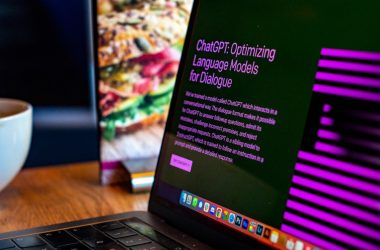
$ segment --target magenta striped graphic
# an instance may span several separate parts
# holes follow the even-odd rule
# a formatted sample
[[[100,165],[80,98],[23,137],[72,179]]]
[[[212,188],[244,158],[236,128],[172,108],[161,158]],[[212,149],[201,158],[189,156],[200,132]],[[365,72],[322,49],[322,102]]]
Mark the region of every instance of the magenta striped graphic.
[[[339,58],[356,59],[380,62],[380,53],[378,52],[355,51],[349,50],[340,49],[328,48],[323,48],[321,51],[321,55],[324,56],[335,57]]]
[[[320,121],[321,125],[328,126],[333,126],[334,124],[334,120],[332,118],[323,116],[324,117],[321,117]]]
[[[353,249],[380,250],[380,124],[380,52],[355,51],[343,49],[323,48],[314,81],[313,91],[315,96],[309,112],[312,119],[307,124],[304,135],[305,141],[298,152],[296,164],[285,212],[283,218],[282,230],[327,249]]]
[[[299,211],[299,212],[318,219],[324,221],[328,223],[334,222],[334,224],[339,226],[350,231],[357,232],[365,236],[369,236],[375,238],[380,235],[380,231],[371,228],[355,222],[351,220],[325,212],[319,209],[316,209],[311,207],[292,200],[288,200],[287,207]]]
[[[321,59],[319,62],[318,67],[323,68],[332,69],[349,70],[353,72],[360,72],[365,73],[380,74],[380,66],[368,64],[358,63],[346,62],[331,60],[327,60]]]
[[[341,140],[341,136],[337,133],[327,130],[323,129],[320,129],[319,131],[318,129],[317,136],[320,138],[336,141],[337,141]]]
[[[328,144],[323,142],[317,141],[315,145],[315,150],[331,154],[340,156],[344,156],[348,154],[348,151],[344,148],[343,148],[336,146]]]
[[[345,176],[340,174],[338,174],[328,171],[322,170],[318,168],[309,166],[301,163],[297,163],[295,169],[300,172],[316,177],[349,187],[378,196],[380,197],[380,186],[354,178]]]
[[[375,180],[376,181],[380,181],[380,171],[368,168],[348,162],[338,160],[324,156],[311,153],[303,151],[299,151],[298,156],[299,159],[310,161],[310,162],[320,164],[326,167],[343,171],[349,173]]]
[[[353,246],[358,248],[361,249],[365,249],[369,250],[378,249],[378,246],[370,243],[368,242],[355,237],[352,235],[333,229],[329,227],[313,221],[308,219],[306,219],[288,212],[285,212],[284,218],[290,221],[292,221],[298,224],[304,225],[308,225],[308,227],[312,230],[321,234],[330,235],[334,235],[334,237],[338,238],[343,241],[348,242],[350,242]]]
[[[380,80],[367,77],[362,77],[354,76],[339,74],[323,72],[317,72],[316,76],[316,80],[320,80],[329,81],[337,83],[347,84],[352,85],[356,85],[369,87],[380,88]]]
[[[332,95],[346,97],[357,99],[359,99],[367,101],[367,100],[375,102],[380,102],[380,94],[367,91],[337,87],[335,87],[319,84],[315,84],[313,87],[313,91],[316,92]]]
[[[337,212],[354,217],[375,225],[379,225],[380,221],[380,216],[377,212],[377,214],[370,213],[364,210],[351,206],[317,195],[312,194],[301,190],[296,188],[291,188],[290,193],[291,195],[312,203],[318,204],[318,205]]]
[[[324,193],[331,196],[334,196],[343,200],[350,202],[354,201],[356,203],[380,213],[380,202],[376,200],[367,197],[350,191],[348,191],[328,185],[324,184],[308,179],[298,176],[293,176],[293,183],[302,186],[306,187],[310,189],[313,189],[318,192]],[[379,217],[380,220],[380,214]]]

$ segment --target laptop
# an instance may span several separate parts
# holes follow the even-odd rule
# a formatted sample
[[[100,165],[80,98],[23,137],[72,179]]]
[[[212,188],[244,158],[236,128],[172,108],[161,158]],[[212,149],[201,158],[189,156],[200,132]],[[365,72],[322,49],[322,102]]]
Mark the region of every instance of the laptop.
[[[213,249],[278,249],[299,250],[344,249],[380,249],[380,11],[380,2],[374,0],[350,1],[195,0],[164,134],[148,210],[115,215],[56,225],[0,234],[0,249]]]

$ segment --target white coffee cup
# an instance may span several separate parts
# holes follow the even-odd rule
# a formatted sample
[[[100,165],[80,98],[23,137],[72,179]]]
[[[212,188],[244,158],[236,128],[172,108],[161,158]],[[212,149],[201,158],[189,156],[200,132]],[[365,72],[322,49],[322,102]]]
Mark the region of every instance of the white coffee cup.
[[[0,98],[0,191],[7,185],[8,185],[20,170],[24,164],[29,151],[32,131],[32,106],[25,102],[17,100]]]

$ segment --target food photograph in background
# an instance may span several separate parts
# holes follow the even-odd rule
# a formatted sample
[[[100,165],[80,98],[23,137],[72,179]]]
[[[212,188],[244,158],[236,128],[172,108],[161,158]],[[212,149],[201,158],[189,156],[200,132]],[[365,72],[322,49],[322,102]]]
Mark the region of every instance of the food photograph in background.
[[[164,127],[166,122],[168,109],[171,99],[183,45],[191,10],[193,0],[97,0],[98,59],[99,72],[98,95],[99,117],[101,136],[101,182],[106,185],[123,181],[127,178],[125,168],[131,173],[137,173],[141,176],[153,179],[154,167],[160,148]]]

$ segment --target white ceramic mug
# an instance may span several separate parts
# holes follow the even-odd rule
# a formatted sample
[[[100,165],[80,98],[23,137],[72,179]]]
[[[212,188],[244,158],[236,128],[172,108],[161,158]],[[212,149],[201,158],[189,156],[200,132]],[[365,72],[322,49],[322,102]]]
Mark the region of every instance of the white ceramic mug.
[[[17,100],[0,98],[0,191],[7,185],[9,184],[23,166],[29,151],[32,131],[32,106],[25,102]]]

